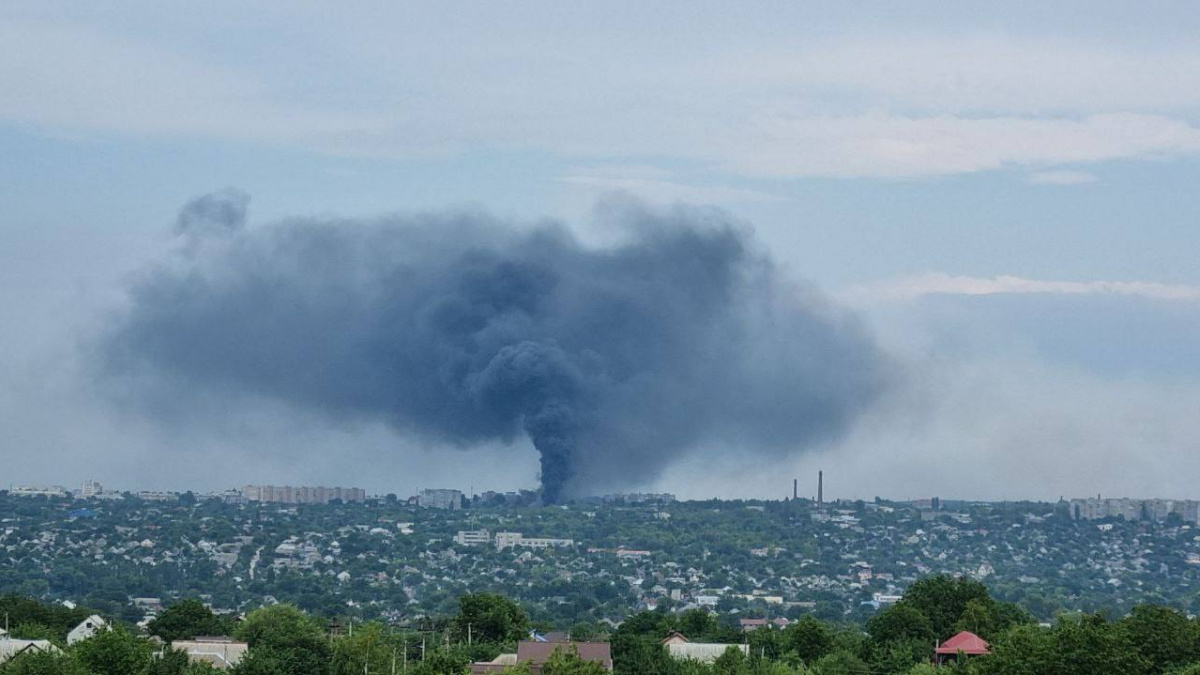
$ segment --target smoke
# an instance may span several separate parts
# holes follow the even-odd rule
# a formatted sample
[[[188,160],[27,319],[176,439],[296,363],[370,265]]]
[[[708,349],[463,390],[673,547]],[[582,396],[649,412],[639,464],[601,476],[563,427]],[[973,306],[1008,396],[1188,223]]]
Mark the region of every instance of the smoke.
[[[146,271],[129,288],[129,305],[100,339],[98,352],[107,382],[134,396],[152,416],[186,415],[197,400],[249,401],[263,398],[345,422],[384,421],[401,433],[463,448],[527,436],[540,453],[543,500],[550,502],[607,489],[646,484],[684,453],[713,449],[767,459],[838,439],[881,394],[891,376],[888,362],[857,322],[808,289],[788,283],[742,228],[720,212],[680,208],[656,212],[629,203],[601,213],[624,237],[611,247],[586,247],[561,224],[544,223],[522,228],[476,213],[446,213],[369,220],[298,220],[244,228],[246,197],[228,191],[200,198],[185,206],[177,231],[184,240],[177,254]]]

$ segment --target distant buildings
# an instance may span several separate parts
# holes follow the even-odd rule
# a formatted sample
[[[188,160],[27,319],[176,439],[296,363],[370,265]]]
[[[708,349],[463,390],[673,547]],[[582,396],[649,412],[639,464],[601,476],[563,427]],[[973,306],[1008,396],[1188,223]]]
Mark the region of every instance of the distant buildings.
[[[490,543],[491,539],[488,530],[479,530],[475,531],[458,531],[454,541],[458,544],[464,546],[481,545],[486,545]]]
[[[1146,520],[1158,522],[1164,521],[1171,515],[1176,515],[1185,522],[1195,524],[1200,522],[1200,501],[1188,500],[1154,499],[1137,499],[1115,498],[1103,499],[1098,497],[1085,499],[1072,499],[1069,503],[1071,518],[1079,520],[1092,520],[1121,517],[1129,521],[1139,521]]]
[[[104,492],[103,486],[100,482],[92,480],[85,480],[79,493],[79,497],[82,499],[89,499],[97,497]]]
[[[601,499],[604,503],[632,505],[663,503],[675,502],[675,495],[670,493],[629,493],[627,494],[612,494],[603,496]]]
[[[325,486],[307,487],[279,486],[264,485],[260,486],[249,485],[242,487],[241,494],[247,502],[297,504],[327,504],[336,499],[346,503],[357,502],[364,502],[366,498],[365,490],[360,488],[324,487]]]
[[[553,547],[573,546],[576,542],[572,539],[550,538],[527,538],[518,532],[497,532],[495,536],[495,545],[498,551],[511,547],[518,547],[539,549]]]
[[[58,498],[67,497],[69,493],[65,487],[58,485],[43,486],[35,485],[10,487],[9,492],[10,496],[30,497],[35,497],[40,496],[54,498]]]
[[[430,508],[448,510],[457,510],[462,508],[463,504],[463,494],[460,490],[452,489],[422,489],[418,496],[418,505],[423,508]]]

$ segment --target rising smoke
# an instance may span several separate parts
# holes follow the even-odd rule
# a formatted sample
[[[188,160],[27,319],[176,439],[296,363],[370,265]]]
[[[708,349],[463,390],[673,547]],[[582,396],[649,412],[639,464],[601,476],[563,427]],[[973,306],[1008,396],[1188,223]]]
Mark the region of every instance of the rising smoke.
[[[177,254],[148,270],[129,288],[130,305],[100,341],[105,376],[148,401],[185,401],[194,396],[262,397],[345,421],[385,421],[398,431],[463,448],[527,435],[540,453],[543,497],[548,503],[602,489],[645,484],[683,454],[702,448],[776,456],[837,439],[880,394],[888,381],[889,364],[857,323],[811,291],[785,282],[768,257],[756,251],[748,233],[722,213],[706,210],[652,211],[632,204],[606,210],[605,218],[624,233],[622,244],[587,247],[558,223],[519,228],[476,213],[451,213],[370,220],[298,220],[251,228],[245,226],[246,195],[228,190],[199,198],[185,206],[175,229],[183,241]]]

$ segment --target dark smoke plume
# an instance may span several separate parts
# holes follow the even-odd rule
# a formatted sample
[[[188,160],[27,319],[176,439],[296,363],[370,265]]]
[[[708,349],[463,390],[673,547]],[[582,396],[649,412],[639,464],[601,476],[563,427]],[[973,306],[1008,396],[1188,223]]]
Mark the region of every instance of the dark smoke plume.
[[[101,342],[106,373],[154,400],[185,400],[192,394],[265,397],[336,418],[385,421],[399,431],[464,446],[528,436],[541,454],[543,497],[548,502],[605,488],[644,484],[683,453],[700,448],[783,454],[836,438],[877,398],[887,380],[888,364],[862,329],[809,290],[787,284],[745,231],[719,212],[681,209],[659,212],[626,205],[606,215],[627,234],[623,243],[605,248],[586,247],[560,224],[520,229],[476,213],[384,218],[372,221],[296,220],[259,228],[244,228],[245,195],[228,191],[200,198],[184,208],[178,231],[188,239],[178,255],[147,272],[130,290],[131,304]]]

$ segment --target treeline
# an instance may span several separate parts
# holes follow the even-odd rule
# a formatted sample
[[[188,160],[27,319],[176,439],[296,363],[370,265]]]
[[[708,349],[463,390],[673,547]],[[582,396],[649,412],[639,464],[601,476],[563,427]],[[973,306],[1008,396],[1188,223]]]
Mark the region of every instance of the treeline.
[[[703,610],[636,613],[609,634],[575,636],[610,641],[616,673],[626,675],[931,675],[935,645],[964,630],[990,641],[992,654],[953,661],[935,672],[974,675],[1200,675],[1200,623],[1175,610],[1155,605],[1141,605],[1120,619],[1099,614],[1062,615],[1053,626],[1043,626],[1018,606],[992,599],[984,586],[971,580],[938,576],[915,583],[900,602],[876,614],[864,627],[834,623],[807,616],[781,629],[769,626],[747,632]],[[58,649],[20,655],[0,666],[0,675],[196,675],[213,672],[206,664],[189,664],[186,655],[169,648],[170,642],[202,635],[229,634],[250,644],[245,656],[229,671],[233,675],[464,675],[471,663],[513,652],[533,627],[521,606],[502,596],[482,593],[460,597],[456,615],[423,619],[419,626],[399,628],[371,622],[338,627],[287,604],[254,610],[241,621],[215,615],[196,599],[173,603],[142,632],[119,626],[67,647],[65,634],[89,613],[86,608],[69,609],[11,596],[0,598],[0,610],[7,614],[13,638],[49,639]],[[735,644],[711,664],[673,659],[662,640],[679,632],[692,642]],[[582,661],[566,648],[543,667],[543,675],[602,675],[601,665]],[[529,672],[525,666],[508,669],[514,675]]]

